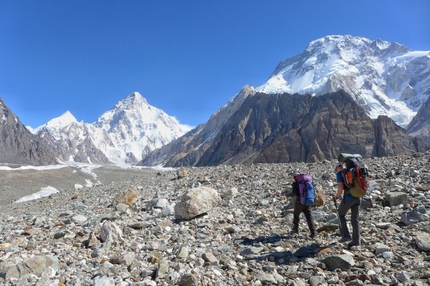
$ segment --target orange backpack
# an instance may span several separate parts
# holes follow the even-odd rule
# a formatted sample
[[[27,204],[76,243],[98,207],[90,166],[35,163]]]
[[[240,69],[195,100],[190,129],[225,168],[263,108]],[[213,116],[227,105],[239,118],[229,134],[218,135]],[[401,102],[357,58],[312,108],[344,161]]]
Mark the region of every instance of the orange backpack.
[[[362,163],[362,159],[353,157],[346,160],[345,161],[347,168],[343,171],[342,175],[345,186],[349,188],[349,191],[353,197],[361,197],[366,195],[369,178],[368,177],[368,170],[366,165]]]

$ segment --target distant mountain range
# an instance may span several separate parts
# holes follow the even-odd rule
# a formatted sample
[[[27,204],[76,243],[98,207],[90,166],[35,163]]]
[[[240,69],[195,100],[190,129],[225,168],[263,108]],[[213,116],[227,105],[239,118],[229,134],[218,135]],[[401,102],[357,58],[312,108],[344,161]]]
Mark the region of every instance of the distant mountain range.
[[[152,106],[137,92],[133,93],[106,112],[94,123],[79,122],[68,112],[33,130],[41,144],[61,160],[106,164],[138,163],[142,165],[195,166],[238,163],[312,161],[334,158],[337,152],[358,152],[366,156],[382,156],[408,154],[429,149],[430,138],[430,51],[414,51],[404,45],[378,40],[372,41],[365,38],[348,36],[328,36],[311,42],[304,52],[280,63],[264,85],[257,87],[246,86],[224,106],[212,115],[208,122],[193,129],[178,123],[175,118]],[[0,162],[12,157],[12,152],[3,148],[2,152],[8,156],[0,157]],[[8,128],[8,135],[25,131],[12,132]],[[417,137],[411,137],[408,132]]]

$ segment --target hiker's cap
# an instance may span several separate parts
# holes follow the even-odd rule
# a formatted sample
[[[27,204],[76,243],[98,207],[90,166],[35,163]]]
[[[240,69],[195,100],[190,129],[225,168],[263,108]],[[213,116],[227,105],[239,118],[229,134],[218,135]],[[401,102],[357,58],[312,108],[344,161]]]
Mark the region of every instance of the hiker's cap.
[[[338,161],[336,161],[333,165],[335,169],[339,166],[343,166],[341,165],[343,164]]]

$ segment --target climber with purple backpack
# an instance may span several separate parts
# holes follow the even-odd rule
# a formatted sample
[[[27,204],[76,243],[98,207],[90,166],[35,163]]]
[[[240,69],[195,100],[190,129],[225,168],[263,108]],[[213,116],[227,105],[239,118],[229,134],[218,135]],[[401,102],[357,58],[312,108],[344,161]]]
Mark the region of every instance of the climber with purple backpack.
[[[292,184],[292,196],[296,198],[294,209],[293,226],[291,234],[297,234],[299,231],[300,214],[303,212],[306,218],[307,222],[310,232],[310,237],[313,238],[316,236],[315,226],[312,215],[312,205],[314,204],[315,198],[314,187],[312,181],[312,176],[309,174],[298,174],[294,176],[294,181]]]

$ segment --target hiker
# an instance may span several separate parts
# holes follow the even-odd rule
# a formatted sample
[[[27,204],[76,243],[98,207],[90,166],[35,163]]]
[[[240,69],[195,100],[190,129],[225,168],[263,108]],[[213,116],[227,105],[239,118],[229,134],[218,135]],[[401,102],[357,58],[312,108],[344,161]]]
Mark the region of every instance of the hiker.
[[[338,242],[345,242],[350,241],[347,248],[360,245],[360,231],[359,216],[359,212],[361,201],[359,197],[355,197],[350,194],[349,189],[345,186],[343,176],[344,168],[343,164],[339,162],[335,162],[335,166],[336,180],[338,184],[338,189],[335,198],[337,200],[343,196],[342,200],[338,208],[338,214],[342,230],[340,230],[342,237]],[[351,238],[345,217],[348,210],[351,210],[351,222],[353,230],[352,239]]]
[[[316,232],[314,222],[312,216],[312,207],[309,205],[305,205],[300,202],[300,193],[298,179],[298,175],[294,176],[294,181],[292,184],[292,197],[296,197],[294,207],[293,230],[292,228],[291,234],[296,234],[299,232],[299,228],[300,214],[303,212],[306,218],[307,222],[310,232],[310,237],[313,238],[316,236]]]

